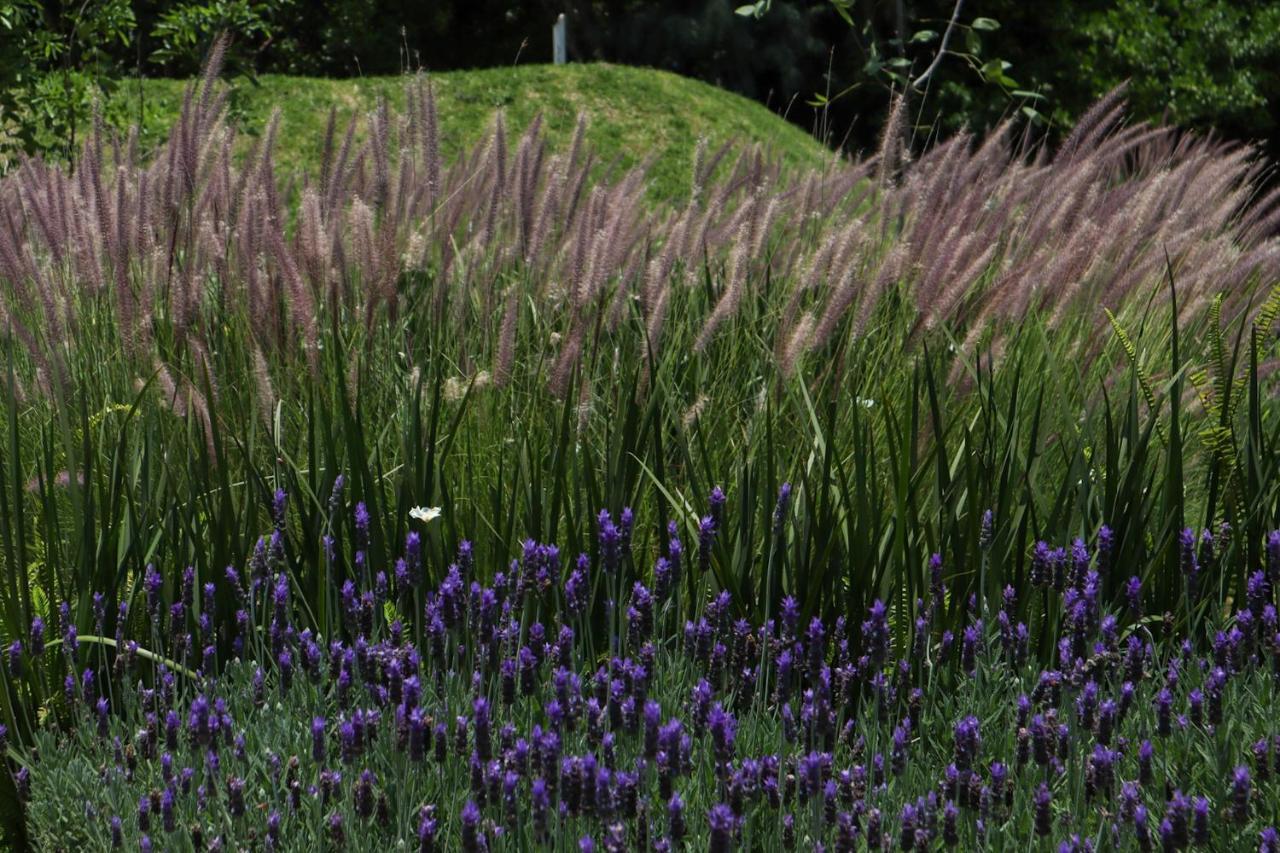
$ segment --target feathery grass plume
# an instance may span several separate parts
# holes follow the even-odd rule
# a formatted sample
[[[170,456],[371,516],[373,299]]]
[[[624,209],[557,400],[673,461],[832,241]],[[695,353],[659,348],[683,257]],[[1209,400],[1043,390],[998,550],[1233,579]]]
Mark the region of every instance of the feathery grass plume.
[[[561,342],[559,353],[551,371],[548,387],[553,398],[563,400],[568,390],[570,381],[581,355],[586,328],[584,319],[580,315],[574,314],[568,334]]]
[[[522,250],[527,253],[535,223],[535,207],[537,199],[536,193],[542,172],[545,144],[542,139],[541,130],[543,118],[540,111],[521,137],[517,159],[517,168],[514,180]]]
[[[703,189],[703,170],[708,146],[708,142],[705,136],[700,136],[697,141],[692,162],[690,184],[689,206],[696,207],[700,204]]]
[[[699,394],[690,406],[686,409],[681,418],[681,423],[683,430],[688,431],[692,429],[698,422],[710,402],[710,398],[705,394]]]
[[[434,212],[438,204],[438,195],[441,185],[440,176],[442,167],[439,146],[439,130],[433,83],[428,77],[423,88],[422,102],[423,128],[423,159],[426,175],[426,206],[429,211]]]
[[[533,270],[544,267],[549,259],[542,258],[543,250],[550,236],[555,223],[560,214],[561,196],[563,189],[563,181],[558,179],[556,168],[552,168],[552,175],[542,182],[542,190],[531,214],[533,221],[529,238],[525,248],[524,263]]]
[[[836,328],[858,296],[858,268],[852,264],[846,266],[842,275],[832,288],[831,293],[820,320],[812,331],[811,338],[813,348],[818,349],[825,347],[832,338]]]
[[[389,147],[391,143],[390,134],[390,121],[388,104],[385,96],[380,96],[375,109],[369,118],[370,139],[368,145],[371,152],[373,164],[373,182],[371,190],[371,201],[374,208],[381,211],[387,206],[391,184],[390,180]]]
[[[505,206],[510,196],[510,189],[507,183],[507,162],[505,120],[503,111],[499,110],[495,116],[490,153],[491,172],[490,179],[490,197],[487,212],[478,246],[482,249],[488,246],[493,238],[500,209]]]
[[[906,103],[904,96],[899,93],[892,96],[881,140],[881,144],[876,156],[877,169],[876,184],[880,192],[884,193],[894,175],[902,158],[904,143],[903,137]]]
[[[319,339],[315,304],[311,291],[301,279],[291,254],[287,249],[280,234],[274,231],[269,236],[271,252],[285,283],[286,303],[292,318],[301,334],[301,345],[312,373],[319,374]]]
[[[1080,117],[1072,131],[1060,146],[1054,162],[1068,163],[1082,156],[1087,156],[1088,149],[1095,148],[1100,139],[1113,130],[1116,123],[1123,115],[1125,94],[1129,85],[1127,81],[1118,85],[1096,102]]]
[[[499,346],[493,374],[494,386],[502,388],[510,381],[515,357],[516,340],[520,301],[519,289],[513,285],[509,289],[499,335]]]
[[[256,400],[259,415],[265,428],[270,432],[274,432],[275,410],[279,400],[271,380],[269,365],[260,347],[255,344],[252,346],[253,370],[256,387]]]
[[[693,348],[695,353],[702,353],[721,325],[735,315],[741,302],[746,283],[746,275],[749,225],[744,223],[740,228],[728,262],[727,280],[722,293],[714,308],[696,337]]]
[[[789,378],[793,373],[797,362],[801,354],[810,348],[810,341],[814,328],[814,316],[809,312],[805,312],[795,324],[787,338],[779,359],[779,369],[782,375]]]
[[[580,162],[585,148],[585,136],[588,124],[588,118],[586,113],[580,111],[577,115],[574,133],[571,140],[565,172],[568,176],[573,174],[582,166]]]

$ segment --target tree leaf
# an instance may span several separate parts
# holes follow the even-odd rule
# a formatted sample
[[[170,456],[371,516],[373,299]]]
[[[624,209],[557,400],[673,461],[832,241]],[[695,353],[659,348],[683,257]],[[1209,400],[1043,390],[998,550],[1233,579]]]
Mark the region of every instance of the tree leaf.
[[[974,29],[982,31],[994,31],[999,29],[1000,25],[998,21],[994,19],[986,17],[978,17],[973,20],[970,26]]]

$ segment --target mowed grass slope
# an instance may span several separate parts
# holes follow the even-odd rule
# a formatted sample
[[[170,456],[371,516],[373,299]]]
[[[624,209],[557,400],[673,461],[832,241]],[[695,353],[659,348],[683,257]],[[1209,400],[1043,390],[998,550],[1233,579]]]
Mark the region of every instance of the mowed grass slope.
[[[580,112],[588,117],[587,141],[604,166],[630,167],[650,160],[651,198],[678,199],[687,194],[692,162],[699,138],[705,138],[711,151],[730,141],[737,149],[759,144],[790,167],[820,167],[834,155],[809,134],[758,103],[707,84],[664,71],[606,64],[572,64],[564,66],[533,65],[429,74],[436,91],[444,153],[449,159],[490,132],[496,110],[505,110],[509,128],[520,131],[540,112],[550,145],[562,151],[570,142]],[[282,110],[276,146],[276,164],[283,174],[297,174],[319,163],[329,109],[337,109],[339,133],[349,118],[369,113],[384,96],[396,110],[402,108],[407,77],[397,76],[338,80],[265,74],[254,80],[239,77],[232,82],[231,119],[246,137],[261,135],[274,108]],[[114,94],[128,121],[141,124],[143,143],[159,144],[179,112],[187,81],[166,79],[122,80]]]

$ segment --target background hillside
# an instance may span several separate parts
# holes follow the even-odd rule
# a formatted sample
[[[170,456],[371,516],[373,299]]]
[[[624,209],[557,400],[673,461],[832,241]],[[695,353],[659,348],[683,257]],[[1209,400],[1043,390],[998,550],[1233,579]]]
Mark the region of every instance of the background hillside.
[[[809,134],[747,98],[669,72],[596,63],[561,66],[536,65],[431,74],[439,110],[443,153],[450,158],[490,133],[496,109],[503,109],[512,129],[522,129],[541,112],[548,140],[556,148],[568,148],[580,112],[589,116],[585,139],[604,167],[628,168],[650,158],[651,197],[675,199],[687,194],[697,141],[705,138],[710,153],[727,142],[740,151],[757,143],[792,167],[818,167],[833,156]],[[247,140],[262,133],[275,106],[281,110],[281,125],[275,148],[277,165],[284,174],[295,174],[319,161],[329,108],[335,108],[340,129],[350,117],[369,113],[384,96],[394,109],[403,107],[405,75],[340,80],[263,74],[254,83],[242,78],[232,82],[231,118]],[[186,81],[173,79],[123,80],[107,110],[121,122],[141,125],[144,145],[161,142],[181,108]]]

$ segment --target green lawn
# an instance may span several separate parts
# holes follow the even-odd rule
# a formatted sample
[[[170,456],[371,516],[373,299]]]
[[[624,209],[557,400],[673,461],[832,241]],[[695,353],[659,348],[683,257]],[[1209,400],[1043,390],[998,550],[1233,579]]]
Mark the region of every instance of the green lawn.
[[[536,65],[431,74],[437,93],[443,146],[449,156],[480,138],[490,129],[495,109],[505,108],[510,128],[521,129],[541,111],[547,135],[553,146],[567,146],[580,111],[589,117],[588,141],[606,163],[617,158],[623,166],[635,165],[650,155],[656,158],[651,171],[653,196],[672,199],[686,192],[696,139],[706,136],[712,148],[731,140],[744,147],[759,142],[794,166],[820,166],[831,154],[807,133],[757,103],[704,83],[659,70],[602,64],[573,64],[560,67]],[[369,112],[384,95],[397,107],[403,102],[405,77],[373,77],[345,80],[266,75],[252,81],[244,77],[233,81],[232,118],[245,134],[260,134],[274,106],[283,111],[276,161],[285,173],[307,168],[319,158],[329,107],[337,107],[340,121]],[[185,80],[123,80],[114,95],[131,122],[141,120],[144,141],[154,142],[166,133],[181,104]]]

